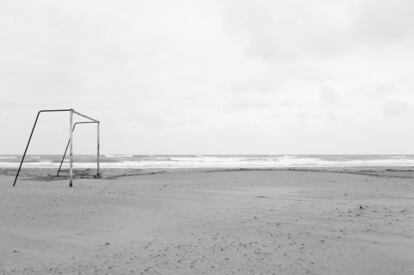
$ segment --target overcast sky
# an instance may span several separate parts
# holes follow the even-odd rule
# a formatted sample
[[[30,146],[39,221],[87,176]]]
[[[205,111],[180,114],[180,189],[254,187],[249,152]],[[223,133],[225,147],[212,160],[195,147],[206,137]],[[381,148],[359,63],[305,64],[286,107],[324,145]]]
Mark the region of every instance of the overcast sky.
[[[292,153],[301,154],[320,153],[414,153],[414,0],[350,0],[222,1],[136,1],[72,0],[18,1],[0,1],[0,153],[22,153],[37,110],[43,108],[74,108],[100,120],[102,124],[102,149],[104,153],[166,154]],[[60,153],[64,148],[68,132],[68,115],[47,115],[41,118],[30,153]],[[82,124],[74,138],[75,153],[93,153],[95,129]]]

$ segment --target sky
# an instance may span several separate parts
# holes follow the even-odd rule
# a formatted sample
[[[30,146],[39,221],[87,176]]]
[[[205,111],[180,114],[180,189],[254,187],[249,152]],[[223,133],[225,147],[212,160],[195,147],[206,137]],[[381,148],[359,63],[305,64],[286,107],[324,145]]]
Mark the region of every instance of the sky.
[[[0,1],[0,154],[22,154],[38,109],[74,108],[101,121],[102,153],[141,154],[414,154],[414,1],[408,0],[285,0],[281,1],[247,0],[194,1],[80,0],[62,1],[50,0],[28,1]],[[41,116],[29,153],[59,154],[64,148],[69,132],[69,114],[49,114]],[[96,129],[91,125],[81,125],[74,134],[74,153],[94,153]]]

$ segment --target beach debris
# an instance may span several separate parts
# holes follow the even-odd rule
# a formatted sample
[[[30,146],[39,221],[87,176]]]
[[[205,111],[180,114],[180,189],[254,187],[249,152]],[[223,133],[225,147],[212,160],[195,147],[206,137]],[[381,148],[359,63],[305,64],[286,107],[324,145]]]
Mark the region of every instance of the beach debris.
[[[356,216],[360,216],[364,213],[363,211],[367,209],[367,206],[365,206],[361,204],[361,205],[358,206],[357,211],[350,211],[347,212],[352,214],[352,212],[354,212],[355,217]]]
[[[110,242],[106,242],[105,244],[106,246],[110,245]]]
[[[150,245],[151,247],[152,243],[156,240],[154,239],[150,241],[144,246],[144,249],[148,249],[149,247]],[[178,247],[179,249],[179,246]]]

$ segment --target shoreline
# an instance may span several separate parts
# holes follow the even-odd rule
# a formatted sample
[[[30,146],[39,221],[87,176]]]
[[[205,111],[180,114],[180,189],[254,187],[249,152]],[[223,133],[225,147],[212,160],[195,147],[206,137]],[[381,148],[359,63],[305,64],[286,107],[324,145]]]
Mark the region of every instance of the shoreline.
[[[285,171],[300,172],[327,173],[353,174],[377,177],[394,178],[414,178],[414,167],[402,166],[386,166],[382,167],[364,166],[359,167],[302,167],[280,168],[193,168],[155,169],[117,168],[106,168],[100,169],[101,179],[116,179],[124,177],[163,174],[204,173],[237,172],[266,172],[277,171],[281,172]],[[52,168],[22,168],[19,178],[30,180],[43,180],[47,181],[60,180],[64,180],[68,179],[68,169],[62,169],[59,176],[56,175],[56,169]],[[79,169],[74,168],[74,179],[91,179],[95,177],[96,173],[96,169],[88,168],[83,168]],[[0,175],[12,176],[17,173],[17,168],[0,168]]]

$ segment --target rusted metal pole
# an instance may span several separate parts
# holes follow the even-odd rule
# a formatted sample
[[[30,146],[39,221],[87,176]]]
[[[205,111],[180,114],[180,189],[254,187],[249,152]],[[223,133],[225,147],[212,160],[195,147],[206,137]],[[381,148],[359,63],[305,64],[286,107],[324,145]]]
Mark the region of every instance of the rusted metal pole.
[[[100,177],[100,124],[98,121],[97,126],[97,177]]]
[[[72,187],[73,185],[73,113],[74,113],[72,109],[70,112],[70,125],[69,129],[70,135],[70,145],[69,143],[70,151],[69,155],[70,157],[70,178],[69,187]]]

